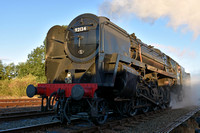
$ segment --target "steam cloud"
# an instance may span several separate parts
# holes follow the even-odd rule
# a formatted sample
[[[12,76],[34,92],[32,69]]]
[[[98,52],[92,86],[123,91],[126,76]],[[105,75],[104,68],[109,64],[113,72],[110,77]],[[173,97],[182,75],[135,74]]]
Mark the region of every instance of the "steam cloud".
[[[188,58],[195,58],[196,56],[196,52],[192,50],[184,48],[182,49],[171,46],[168,46],[160,44],[150,44],[160,49],[165,49],[167,52],[168,53],[174,54],[176,57],[181,58],[185,57]]]
[[[187,87],[183,87],[183,99],[181,102],[177,101],[177,96],[172,93],[171,94],[171,107],[174,108],[172,109],[185,107],[193,105],[198,105],[200,102],[200,73],[197,72],[197,71],[191,75],[191,80],[187,80],[187,81],[183,83],[186,84]],[[184,67],[188,66],[186,67],[190,68],[192,66],[194,66],[193,69],[195,69],[195,66],[196,65],[191,65],[191,59],[195,59],[197,55],[197,53],[196,52],[189,49],[184,48],[182,49],[172,46],[168,46],[160,44],[150,44],[160,49],[164,49],[166,52],[171,54],[178,58],[179,60],[183,59],[188,62],[188,64],[184,64]]]
[[[112,0],[110,1],[106,1],[100,6],[99,10],[101,14],[106,14],[111,17],[114,18],[125,16],[136,16],[145,21],[152,22],[160,18],[168,18],[168,26],[172,26],[175,30],[179,28],[183,32],[192,31],[195,38],[197,38],[200,33],[200,13],[199,9],[200,1],[198,0]]]
[[[200,74],[195,74],[193,77],[192,75],[191,82],[187,84],[192,87],[183,88],[183,101],[179,102],[175,100],[175,95],[171,93],[171,106],[173,109],[185,107],[188,107],[192,105],[199,105],[200,103],[200,92],[199,88],[200,84]]]
[[[198,37],[200,33],[200,13],[199,9],[200,1],[198,0],[112,0],[103,2],[98,10],[101,15],[107,15],[112,18],[115,19],[127,17],[137,17],[144,21],[151,23],[159,19],[166,18],[168,22],[167,25],[171,27],[175,30],[181,30],[182,32],[186,32],[190,31],[193,32],[194,39]],[[172,108],[178,108],[193,105],[197,105],[200,101],[200,92],[199,88],[200,84],[200,74],[195,75],[191,77],[191,84],[190,82],[191,87],[184,88],[184,97],[182,103],[173,102],[172,98]],[[182,50],[171,46],[167,46],[158,44],[152,44],[159,48],[164,49],[171,53],[176,57],[180,59],[189,59],[191,62],[191,58],[194,58],[198,55],[195,52],[184,48]]]

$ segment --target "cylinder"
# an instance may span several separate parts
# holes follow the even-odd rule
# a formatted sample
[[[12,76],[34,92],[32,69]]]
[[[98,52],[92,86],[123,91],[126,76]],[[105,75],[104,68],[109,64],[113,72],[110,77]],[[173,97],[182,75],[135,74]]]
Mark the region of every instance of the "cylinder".
[[[134,96],[136,96],[136,88],[138,76],[134,74],[124,70],[125,71],[121,72],[118,74],[117,75],[115,82],[115,86],[113,92],[117,98],[119,96],[123,98],[130,98]]]

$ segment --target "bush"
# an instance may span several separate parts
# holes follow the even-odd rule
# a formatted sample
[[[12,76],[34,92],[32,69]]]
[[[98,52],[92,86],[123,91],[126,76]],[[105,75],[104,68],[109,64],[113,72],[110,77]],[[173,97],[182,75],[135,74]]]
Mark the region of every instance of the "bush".
[[[26,89],[29,84],[33,84],[35,87],[37,84],[37,78],[35,76],[31,75],[28,75],[22,78],[17,78],[9,80],[0,80],[0,96],[26,96]]]
[[[10,83],[10,80],[6,79],[7,80],[0,80],[0,96],[11,96],[12,94],[12,92],[10,88],[8,87]]]

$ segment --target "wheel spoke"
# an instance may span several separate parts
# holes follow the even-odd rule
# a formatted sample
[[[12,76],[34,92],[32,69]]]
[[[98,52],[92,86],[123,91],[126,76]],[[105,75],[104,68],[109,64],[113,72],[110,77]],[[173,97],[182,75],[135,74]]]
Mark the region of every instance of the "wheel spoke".
[[[99,102],[98,105],[97,110],[98,108],[98,116],[97,117],[93,119],[93,122],[98,125],[104,124],[106,122],[108,115],[108,109],[105,101],[103,100]]]

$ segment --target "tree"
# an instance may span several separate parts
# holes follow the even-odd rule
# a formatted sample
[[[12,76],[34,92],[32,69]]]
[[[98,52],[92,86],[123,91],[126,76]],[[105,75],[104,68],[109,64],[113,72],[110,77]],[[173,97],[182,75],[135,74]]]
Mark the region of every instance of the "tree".
[[[17,69],[17,73],[18,77],[23,77],[29,74],[29,72],[28,67],[26,61],[25,63],[23,62],[21,63],[19,63],[16,68]]]
[[[28,55],[27,65],[28,67],[29,73],[35,76],[40,77],[45,76],[45,47],[44,45],[40,45],[42,46],[38,47],[31,52],[32,53]]]
[[[45,75],[45,47],[46,46],[42,45],[38,47],[32,51],[31,52],[28,56],[28,58],[26,62],[24,63],[20,63],[17,68],[18,72],[18,76],[21,77],[23,77],[27,75],[31,74],[37,77],[38,78],[43,78]]]
[[[4,75],[4,79],[11,79],[16,77],[17,75],[16,67],[14,63],[11,63],[3,68],[6,69],[3,71],[5,71]]]
[[[0,61],[0,79],[1,81],[4,77],[4,67],[1,60]]]

